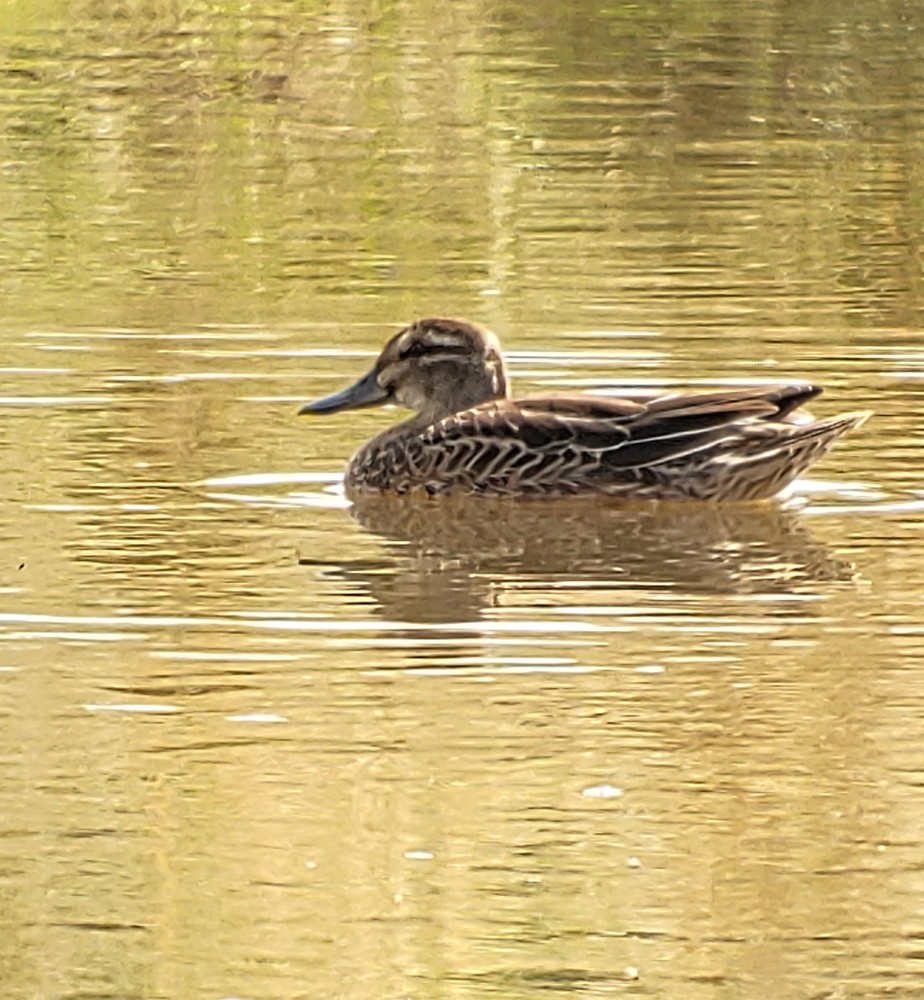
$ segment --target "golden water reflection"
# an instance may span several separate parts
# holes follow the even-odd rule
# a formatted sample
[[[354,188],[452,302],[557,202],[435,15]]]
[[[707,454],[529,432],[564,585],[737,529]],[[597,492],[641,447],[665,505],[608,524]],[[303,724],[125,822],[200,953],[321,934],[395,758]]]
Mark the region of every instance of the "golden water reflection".
[[[460,0],[454,4],[192,0],[9,0],[0,6],[0,984],[3,998],[74,997],[602,998],[855,1000],[921,993],[924,728],[921,239],[924,180],[920,50],[924,6],[889,0],[841,4]],[[305,426],[296,403],[348,379],[401,323],[432,312],[471,316],[502,336],[518,392],[610,391],[802,378],[826,385],[818,413],[871,408],[876,416],[798,484],[795,507],[708,508],[364,503],[349,510],[332,488],[352,449],[394,417],[386,411]]]

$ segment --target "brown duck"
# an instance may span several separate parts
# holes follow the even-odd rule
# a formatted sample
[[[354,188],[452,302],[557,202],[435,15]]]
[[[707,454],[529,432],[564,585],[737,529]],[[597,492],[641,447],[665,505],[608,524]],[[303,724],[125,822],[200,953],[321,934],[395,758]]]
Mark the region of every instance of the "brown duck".
[[[542,497],[600,495],[645,500],[747,501],[773,497],[829,450],[835,439],[864,422],[869,413],[851,413],[824,420],[814,420],[799,407],[822,391],[817,385],[797,384],[645,397],[612,398],[587,395],[555,395],[512,399],[499,340],[487,329],[462,319],[430,318],[413,323],[389,339],[370,372],[349,388],[302,406],[300,413],[328,413],[394,402],[415,411],[415,415],[375,436],[355,453],[345,471],[347,493],[378,492]]]

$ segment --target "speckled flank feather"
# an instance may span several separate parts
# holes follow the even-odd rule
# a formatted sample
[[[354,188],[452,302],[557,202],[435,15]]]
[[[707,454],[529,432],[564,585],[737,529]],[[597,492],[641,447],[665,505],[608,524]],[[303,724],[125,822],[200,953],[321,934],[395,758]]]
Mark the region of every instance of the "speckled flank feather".
[[[638,499],[756,500],[777,494],[830,448],[837,438],[866,419],[865,412],[815,422],[798,408],[822,390],[812,385],[773,386],[704,393],[670,395],[644,400],[586,396],[561,396],[509,399],[501,352],[493,335],[463,320],[421,320],[391,339],[371,372],[353,388],[305,407],[313,413],[362,405],[394,399],[418,410],[417,416],[388,429],[360,448],[349,463],[345,478],[348,492],[368,491],[484,494],[519,497],[601,494]]]

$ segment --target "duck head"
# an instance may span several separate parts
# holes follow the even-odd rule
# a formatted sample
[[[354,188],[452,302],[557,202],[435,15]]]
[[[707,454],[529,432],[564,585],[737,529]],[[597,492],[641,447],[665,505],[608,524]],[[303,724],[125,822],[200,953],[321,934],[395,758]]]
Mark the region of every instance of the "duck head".
[[[508,392],[506,371],[500,347],[495,335],[480,325],[459,319],[430,318],[416,321],[392,337],[386,344],[371,370],[357,382],[343,390],[304,405],[298,413],[329,413],[390,403],[395,403],[417,412],[428,423],[494,399],[506,398]]]

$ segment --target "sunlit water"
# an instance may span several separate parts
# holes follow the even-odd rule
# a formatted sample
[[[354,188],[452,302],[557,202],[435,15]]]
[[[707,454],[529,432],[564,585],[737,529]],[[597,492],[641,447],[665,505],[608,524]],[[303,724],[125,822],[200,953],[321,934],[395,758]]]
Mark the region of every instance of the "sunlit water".
[[[336,5],[322,14],[288,5],[17,3],[0,13],[0,371],[0,984],[4,997],[455,997],[860,998],[920,994],[924,880],[924,557],[921,405],[922,9],[862,2],[842,12],[722,3],[639,5]],[[297,405],[356,378],[397,325],[425,313],[467,314],[499,332],[518,392],[601,391],[811,378],[827,386],[816,412],[876,411],[779,503],[740,508],[685,505],[346,502],[338,483],[354,447],[397,417],[394,410],[300,419]]]

